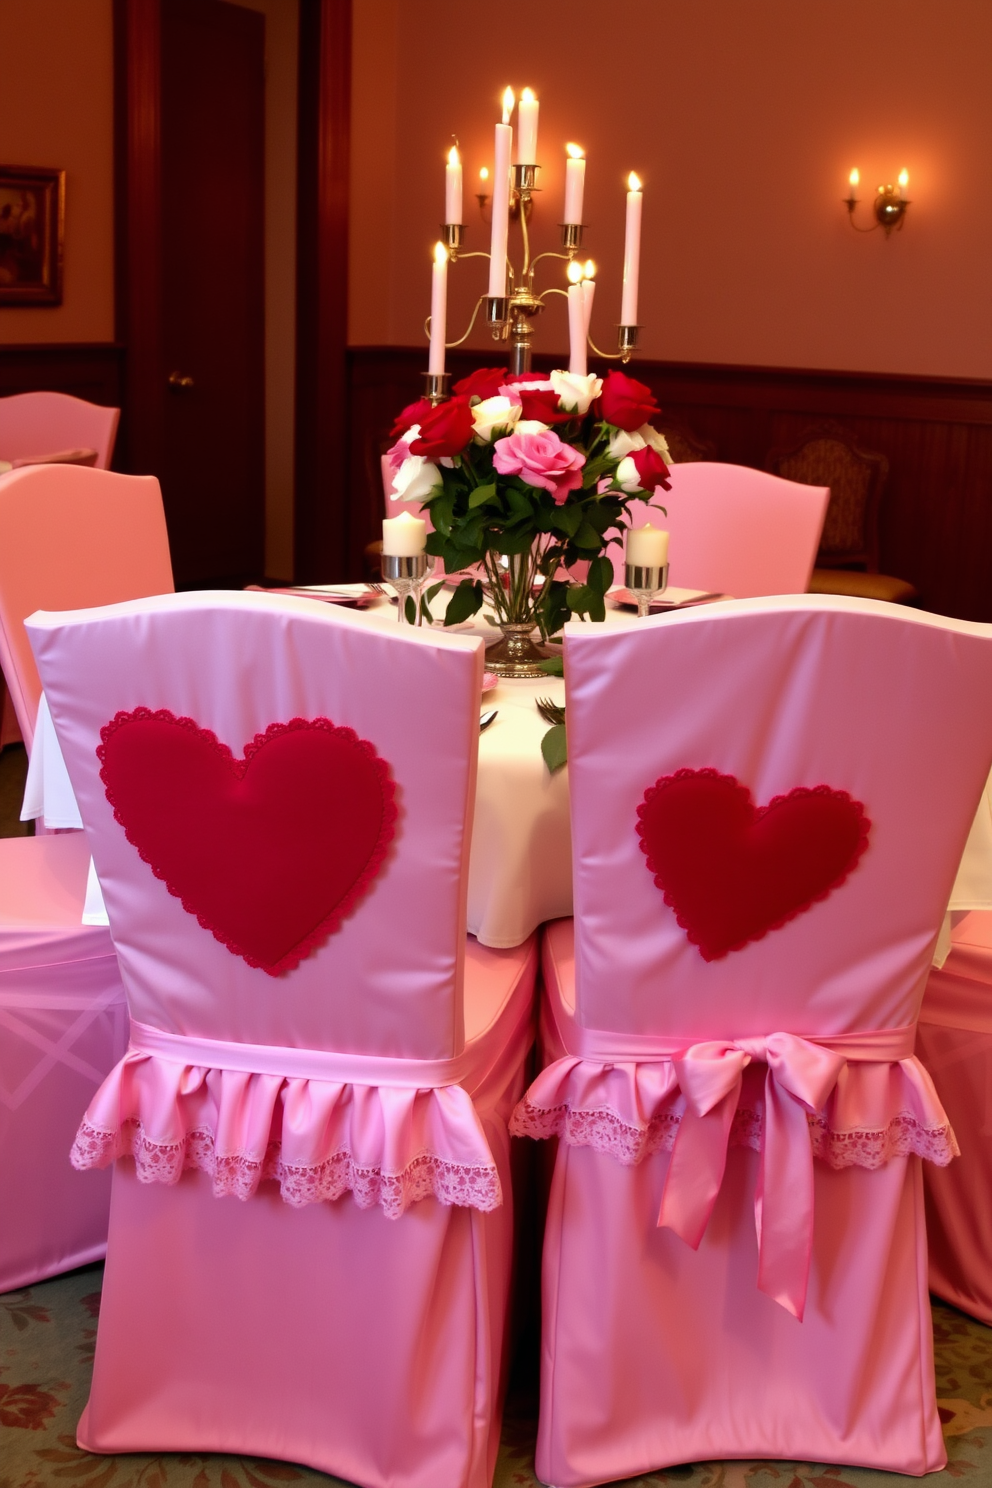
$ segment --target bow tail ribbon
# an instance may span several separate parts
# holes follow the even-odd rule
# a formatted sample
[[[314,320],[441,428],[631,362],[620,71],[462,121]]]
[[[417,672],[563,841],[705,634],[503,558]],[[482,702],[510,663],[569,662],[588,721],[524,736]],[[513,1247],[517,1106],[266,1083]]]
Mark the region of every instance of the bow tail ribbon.
[[[766,1063],[764,1135],[755,1198],[755,1224],[759,1254],[757,1287],[802,1321],[813,1243],[813,1160],[806,1111],[823,1109],[845,1062],[843,1055],[792,1035],[777,1033],[765,1039],[694,1045],[673,1062],[687,1104],[669,1165],[658,1221],[697,1249],[711,1215],[724,1175],[730,1130],[740,1093],[743,1070],[753,1057]]]

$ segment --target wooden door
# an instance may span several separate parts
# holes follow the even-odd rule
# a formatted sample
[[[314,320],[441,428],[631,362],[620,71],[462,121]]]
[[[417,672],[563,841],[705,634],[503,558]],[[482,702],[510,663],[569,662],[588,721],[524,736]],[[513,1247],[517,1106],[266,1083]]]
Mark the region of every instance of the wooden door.
[[[264,570],[264,295],[263,268],[264,154],[264,16],[221,0],[161,0],[161,124],[162,440],[162,487],[177,587],[232,585],[259,578]]]

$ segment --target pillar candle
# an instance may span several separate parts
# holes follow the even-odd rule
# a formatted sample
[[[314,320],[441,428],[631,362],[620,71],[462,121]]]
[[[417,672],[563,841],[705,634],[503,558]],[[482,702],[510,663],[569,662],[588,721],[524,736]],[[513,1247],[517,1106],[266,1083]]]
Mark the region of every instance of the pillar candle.
[[[570,348],[569,373],[585,376],[587,372],[587,358],[585,309],[583,299],[583,285],[579,283],[571,283],[567,291],[568,302],[569,340]]]
[[[383,554],[393,556],[416,556],[424,551],[426,543],[426,521],[407,512],[402,512],[398,517],[383,520]]]
[[[452,145],[448,155],[448,162],[445,169],[445,224],[461,224],[463,220],[463,170],[457,147]]]
[[[512,91],[507,88],[503,102],[503,122],[496,125],[493,179],[491,249],[488,295],[492,297],[506,296],[506,267],[509,209],[510,171],[510,157],[513,131],[508,121],[514,102]]]
[[[517,144],[514,159],[516,163],[533,165],[537,163],[537,139],[539,104],[531,88],[524,88],[518,105]]]
[[[567,225],[581,225],[582,219],[586,162],[580,146],[571,143],[566,146],[568,156],[566,163],[565,196],[563,223]]]
[[[642,527],[628,530],[626,540],[626,560],[627,564],[644,568],[651,567],[663,567],[668,561],[669,531],[658,529],[647,523]]]
[[[620,320],[621,325],[628,326],[637,324],[640,243],[643,196],[640,182],[635,173],[631,172],[628,181],[629,188],[626,200],[626,228],[624,257],[622,302]]]
[[[448,254],[443,244],[439,241],[435,246],[432,279],[430,347],[428,371],[432,374],[442,374],[445,368],[446,300]]]

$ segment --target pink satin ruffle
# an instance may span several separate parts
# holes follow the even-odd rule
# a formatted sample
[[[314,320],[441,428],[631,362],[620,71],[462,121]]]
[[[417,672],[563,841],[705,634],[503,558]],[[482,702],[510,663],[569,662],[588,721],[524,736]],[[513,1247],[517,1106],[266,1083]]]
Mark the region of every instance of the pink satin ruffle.
[[[959,1150],[928,1073],[911,1053],[914,1028],[806,1038],[785,1032],[735,1040],[693,1041],[583,1029],[559,1010],[562,1025],[545,1015],[545,1047],[552,1061],[536,1078],[511,1119],[510,1133],[540,1138],[555,1135],[571,1145],[591,1146],[631,1166],[658,1149],[672,1152],[657,1222],[697,1248],[707,1227],[722,1180],[729,1145],[750,1145],[762,1154],[754,1211],[759,1253],[758,1287],[801,1320],[804,1313],[813,1231],[813,1156],[835,1167],[878,1167],[897,1154],[914,1153],[945,1165]]]
[[[133,1156],[141,1181],[175,1183],[187,1167],[211,1173],[215,1194],[250,1198],[264,1179],[278,1180],[283,1200],[295,1206],[335,1199],[349,1191],[361,1208],[379,1205],[388,1217],[398,1218],[410,1204],[430,1195],[445,1203],[492,1211],[503,1201],[497,1169],[470,1093],[455,1083],[432,1088],[369,1085],[190,1064],[131,1049],[103,1084],[86,1112],[71,1155],[75,1168],[103,1167],[122,1156]]]

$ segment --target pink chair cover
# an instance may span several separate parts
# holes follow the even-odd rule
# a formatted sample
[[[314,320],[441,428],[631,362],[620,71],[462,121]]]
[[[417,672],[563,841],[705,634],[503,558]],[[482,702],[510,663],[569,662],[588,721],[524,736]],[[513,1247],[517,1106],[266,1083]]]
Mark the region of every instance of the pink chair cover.
[[[918,1052],[953,1123],[961,1151],[960,1159],[947,1168],[924,1170],[931,1291],[963,1310],[992,1325],[992,912],[974,912],[964,915],[952,931],[951,950],[942,968],[931,971],[919,1018]]]
[[[96,468],[109,469],[120,415],[119,408],[97,405],[60,392],[38,391],[0,398],[0,459],[10,462],[72,449],[96,449]]]
[[[537,959],[534,941],[508,952],[484,949],[465,936],[466,867],[476,766],[482,647],[478,641],[417,631],[381,632],[315,601],[247,593],[178,595],[70,615],[34,616],[28,628],[107,902],[133,1018],[130,1050],[87,1110],[74,1155],[81,1166],[134,1157],[116,1166],[108,1261],[92,1391],[78,1437],[89,1450],[234,1450],[299,1460],[365,1485],[486,1485],[495,1461],[512,1224],[506,1121],[522,1090]],[[250,966],[203,929],[137,856],[107,803],[95,750],[107,720],[142,705],[193,719],[239,752],[272,722],[323,717],[356,730],[389,764],[398,789],[399,825],[383,870],[340,928],[292,971],[275,978]]]
[[[80,924],[90,852],[83,833],[0,840],[0,1289],[0,1293],[101,1258],[105,1254],[110,1196],[109,1174],[99,1174],[96,1182],[74,1170],[67,1159],[80,1114],[126,1047],[127,1019],[124,994],[109,930]]]
[[[573,625],[565,636],[576,920],[551,926],[546,946],[545,1067],[513,1119],[516,1132],[560,1137],[544,1247],[544,1345],[537,1475],[556,1485],[587,1485],[685,1461],[769,1456],[856,1464],[918,1474],[941,1467],[945,1459],[935,1404],[919,1155],[945,1163],[955,1152],[952,1132],[927,1076],[912,1055],[914,1026],[939,926],[992,753],[992,630],[851,599],[784,598],[712,606],[609,633]],[[828,786],[863,803],[871,824],[867,850],[846,881],[809,910],[721,959],[706,962],[687,938],[648,872],[634,825],[646,788],[682,768],[734,774],[760,806],[796,787]]]
[[[671,491],[657,491],[656,502],[667,509],[667,516],[641,503],[631,506],[631,525],[642,526],[647,521],[670,530],[670,585],[724,593],[739,599],[755,596],[806,592],[808,587],[829,499],[829,490],[793,482],[748,467],[709,462],[693,462],[671,466]],[[610,547],[617,584],[625,584],[623,548]]]
[[[34,466],[0,477],[0,661],[26,746],[31,750],[41,686],[23,622],[35,609],[72,609],[172,591],[174,586],[160,488],[155,477],[136,477],[70,466]]]

